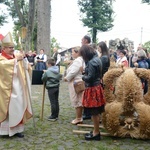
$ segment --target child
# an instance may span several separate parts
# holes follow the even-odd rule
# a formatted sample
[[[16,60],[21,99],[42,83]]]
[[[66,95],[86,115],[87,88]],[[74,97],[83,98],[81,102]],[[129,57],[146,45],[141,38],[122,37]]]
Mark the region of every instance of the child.
[[[42,76],[42,81],[45,82],[46,88],[48,90],[48,94],[51,106],[51,116],[48,117],[48,120],[52,121],[56,121],[58,119],[59,111],[59,103],[58,99],[59,95],[59,86],[61,75],[59,72],[59,70],[58,66],[55,66],[55,62],[54,59],[48,59],[46,64],[47,64],[48,69],[45,71],[44,72]]]

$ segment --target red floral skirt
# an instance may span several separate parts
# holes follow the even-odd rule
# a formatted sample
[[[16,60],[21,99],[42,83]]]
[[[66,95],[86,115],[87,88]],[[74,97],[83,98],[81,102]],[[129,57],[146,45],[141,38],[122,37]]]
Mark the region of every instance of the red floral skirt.
[[[83,107],[91,108],[94,107],[99,107],[105,104],[104,94],[103,93],[103,89],[101,85],[96,85],[98,86],[88,87],[85,89],[82,101]]]

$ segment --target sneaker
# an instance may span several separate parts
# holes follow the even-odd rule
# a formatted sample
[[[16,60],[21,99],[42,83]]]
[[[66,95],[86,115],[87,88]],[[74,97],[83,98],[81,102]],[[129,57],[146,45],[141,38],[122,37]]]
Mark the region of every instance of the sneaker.
[[[47,120],[52,121],[56,121],[58,118],[51,116],[47,118],[49,119]]]

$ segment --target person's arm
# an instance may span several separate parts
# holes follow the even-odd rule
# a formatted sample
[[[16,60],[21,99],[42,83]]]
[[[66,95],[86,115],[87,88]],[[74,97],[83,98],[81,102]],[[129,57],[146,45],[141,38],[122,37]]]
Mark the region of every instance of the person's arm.
[[[44,83],[45,82],[47,81],[47,75],[45,70],[44,72],[41,79]]]
[[[88,74],[84,74],[84,76],[82,78],[83,81],[87,82],[92,81],[95,76],[95,72],[96,74],[95,69],[93,65],[90,64],[92,63],[87,64],[89,65],[88,68]]]
[[[82,63],[77,60],[74,60],[72,64],[69,68],[69,72],[67,72],[67,74],[65,78],[64,79],[68,81],[70,81],[79,73],[81,65],[80,64]]]

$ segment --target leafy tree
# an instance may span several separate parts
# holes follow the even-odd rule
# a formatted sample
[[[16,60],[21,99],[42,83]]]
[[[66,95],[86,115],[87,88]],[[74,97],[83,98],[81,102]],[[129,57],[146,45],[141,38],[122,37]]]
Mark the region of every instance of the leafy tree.
[[[7,19],[6,21],[7,16],[4,14],[0,14],[0,26],[3,26],[5,22],[6,23],[7,23]],[[2,12],[1,11],[1,13],[2,13]]]
[[[142,0],[142,3],[146,3],[150,4],[150,0]]]
[[[21,46],[24,50],[27,49],[29,50],[31,46],[30,46],[32,42],[32,37],[34,29],[34,25],[35,7],[35,0],[28,0],[30,1],[24,0],[5,0],[1,1],[1,2],[7,6],[8,6],[8,10],[9,14],[12,18],[14,22],[14,31],[13,35],[15,38],[16,43],[18,44],[17,47],[18,48],[19,48],[21,44]],[[19,38],[21,38],[21,43],[17,43],[19,42]],[[26,31],[24,30],[24,34],[22,29],[25,29],[26,29]],[[22,36],[24,35],[24,37]]]
[[[53,50],[55,47],[59,49],[60,47],[60,43],[57,42],[57,38],[56,40],[53,36],[51,39],[51,40],[50,44],[51,42],[50,49],[52,55],[53,51]]]
[[[148,51],[149,53],[150,51],[150,41],[147,42],[143,44],[145,45],[143,45],[145,49],[146,48]]]
[[[88,27],[89,28],[92,35],[92,42],[95,43],[96,43],[96,40],[97,32],[100,31],[104,32],[112,29],[113,25],[112,23],[113,21],[113,12],[114,14],[112,7],[112,1],[114,0],[82,0],[78,0],[78,4],[80,9],[81,15],[81,20],[83,23],[83,25]]]
[[[2,10],[0,12],[0,26],[3,26],[5,22],[6,23],[7,23],[7,19],[8,15]],[[4,1],[0,0],[0,4],[3,4],[3,2]]]

